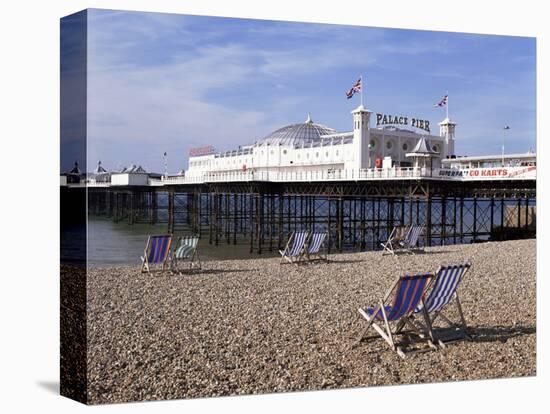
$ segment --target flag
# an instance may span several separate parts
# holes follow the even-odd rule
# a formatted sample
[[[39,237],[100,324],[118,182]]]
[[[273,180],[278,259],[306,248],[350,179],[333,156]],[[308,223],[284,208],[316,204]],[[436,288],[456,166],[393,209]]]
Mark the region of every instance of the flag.
[[[362,78],[360,77],[348,92],[346,92],[347,99],[348,99],[352,98],[354,94],[362,90],[361,89]]]
[[[504,126],[503,130],[504,128],[504,130],[508,130],[511,128],[508,126]]]
[[[447,105],[448,97],[448,95],[446,95],[436,104],[434,104],[434,107],[443,107]]]

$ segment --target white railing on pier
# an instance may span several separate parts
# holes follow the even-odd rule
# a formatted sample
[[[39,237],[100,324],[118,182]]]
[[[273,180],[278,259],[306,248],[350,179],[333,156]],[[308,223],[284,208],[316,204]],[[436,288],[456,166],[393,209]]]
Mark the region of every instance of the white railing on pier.
[[[433,172],[429,169],[423,168],[403,168],[381,169],[374,168],[357,170],[351,169],[315,170],[297,171],[254,171],[210,172],[199,175],[179,176],[173,176],[157,178],[148,178],[147,186],[159,186],[189,184],[199,184],[213,182],[245,182],[258,181],[281,182],[305,182],[328,181],[350,181],[390,179],[412,179],[432,176]],[[107,182],[97,182],[94,180],[89,180],[86,186],[93,187],[109,187],[111,184]]]
[[[241,182],[258,181],[281,182],[304,182],[327,181],[369,180],[390,179],[406,179],[426,177],[431,176],[431,170],[424,168],[395,168],[391,169],[365,169],[357,170],[349,169],[327,170],[293,171],[255,171],[211,172],[198,176],[189,176],[163,177],[159,180],[150,180],[151,185],[171,185],[216,182]]]
[[[536,166],[529,167],[512,167],[496,169],[487,168],[457,169],[440,168],[398,167],[382,169],[373,168],[369,169],[336,169],[293,171],[256,171],[210,172],[199,175],[177,176],[154,178],[149,178],[147,185],[152,186],[164,186],[188,184],[198,184],[220,182],[250,182],[254,181],[275,182],[311,182],[334,181],[403,180],[427,178],[440,180],[465,181],[504,179],[521,179],[536,180]],[[85,184],[89,187],[108,187],[111,183],[90,181]]]
[[[335,169],[296,171],[254,171],[210,172],[199,175],[160,177],[162,178],[149,178],[148,183],[149,186],[160,186],[190,184],[198,184],[214,182],[250,182],[254,181],[277,182],[309,182],[332,181],[349,181],[391,179],[413,179],[432,176],[434,170],[426,168],[416,168],[410,167],[406,168],[376,169],[378,168],[356,170],[352,169]],[[92,187],[99,187],[108,186],[108,183],[101,183],[89,182],[88,185]]]

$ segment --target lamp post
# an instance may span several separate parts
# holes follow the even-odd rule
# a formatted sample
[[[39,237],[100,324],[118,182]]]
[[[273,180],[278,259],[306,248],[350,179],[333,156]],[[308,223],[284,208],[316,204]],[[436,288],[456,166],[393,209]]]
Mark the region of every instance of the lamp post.
[[[502,153],[501,155],[502,167],[504,167],[504,146],[506,134],[506,131],[510,129],[511,128],[507,125],[508,126],[504,126],[503,130],[502,143]]]

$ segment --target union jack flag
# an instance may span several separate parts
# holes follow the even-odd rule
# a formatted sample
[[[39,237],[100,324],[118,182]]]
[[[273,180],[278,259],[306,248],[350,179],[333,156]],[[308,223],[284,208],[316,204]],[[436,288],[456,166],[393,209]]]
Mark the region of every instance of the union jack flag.
[[[446,95],[436,104],[434,104],[434,107],[443,107],[447,105],[448,97],[448,95]]]
[[[362,90],[361,89],[362,78],[359,78],[356,82],[348,92],[346,92],[347,99],[348,99],[352,98],[354,94]]]

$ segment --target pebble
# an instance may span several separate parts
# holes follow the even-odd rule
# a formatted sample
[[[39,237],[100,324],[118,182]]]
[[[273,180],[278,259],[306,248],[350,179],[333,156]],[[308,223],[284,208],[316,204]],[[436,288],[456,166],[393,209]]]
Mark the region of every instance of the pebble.
[[[330,255],[330,263],[314,263],[300,266],[280,265],[278,259],[260,258],[204,262],[202,271],[183,275],[167,273],[141,274],[138,267],[93,268],[89,270],[87,281],[88,367],[88,397],[91,404],[295,391],[365,386],[527,376],[536,375],[536,240],[527,240],[433,247],[417,255],[382,256],[381,251]],[[471,259],[472,267],[459,288],[460,299],[473,340],[454,343],[443,350],[413,354],[402,361],[381,338],[351,347],[364,324],[356,308],[376,303],[399,273],[435,271],[440,264],[460,263]],[[448,316],[456,316],[454,309],[449,309]]]

